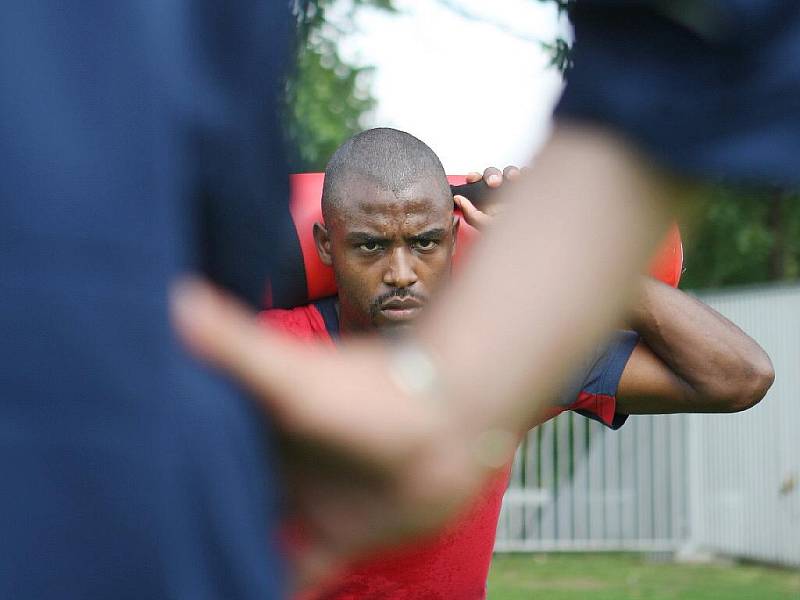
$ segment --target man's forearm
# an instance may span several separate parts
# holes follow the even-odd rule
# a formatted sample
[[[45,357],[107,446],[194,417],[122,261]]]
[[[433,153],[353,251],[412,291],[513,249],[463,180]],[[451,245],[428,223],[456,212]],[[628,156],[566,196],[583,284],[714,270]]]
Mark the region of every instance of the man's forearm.
[[[769,358],[760,346],[732,322],[690,295],[648,278],[644,281],[632,315],[632,325],[647,346],[679,377],[690,387],[683,410],[709,412],[739,410],[749,407],[763,396],[772,381],[772,368]]]

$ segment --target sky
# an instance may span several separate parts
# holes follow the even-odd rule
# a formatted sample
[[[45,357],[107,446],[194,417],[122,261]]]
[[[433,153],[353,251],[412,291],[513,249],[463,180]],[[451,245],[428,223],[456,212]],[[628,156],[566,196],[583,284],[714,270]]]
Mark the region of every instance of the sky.
[[[342,39],[339,46],[341,55],[350,63],[375,66],[371,89],[378,102],[377,108],[367,120],[368,126],[388,126],[408,131],[430,145],[441,159],[448,174],[462,173],[492,165],[526,164],[547,136],[552,108],[563,88],[557,69],[548,65],[549,56],[538,41],[552,42],[567,26],[552,4],[529,0],[395,0],[401,13],[393,15],[372,9],[359,9],[354,32]],[[447,4],[456,5],[472,16],[466,18]]]

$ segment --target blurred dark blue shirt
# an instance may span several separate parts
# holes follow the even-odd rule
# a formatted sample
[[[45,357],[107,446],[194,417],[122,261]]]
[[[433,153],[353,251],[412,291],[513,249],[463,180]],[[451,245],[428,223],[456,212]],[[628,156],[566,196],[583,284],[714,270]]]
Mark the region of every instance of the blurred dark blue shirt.
[[[283,586],[282,566],[274,540],[278,500],[267,427],[261,414],[228,383],[187,357],[167,322],[168,285],[186,270],[200,270],[254,303],[261,298],[264,281],[287,247],[287,185],[277,108],[292,26],[287,3],[157,0],[130,2],[9,0],[0,17],[0,449],[0,599],[278,598]]]
[[[688,0],[575,0],[569,12],[575,29],[574,68],[568,73],[566,90],[556,114],[561,119],[588,121],[609,126],[626,135],[662,163],[685,174],[749,183],[791,186],[800,184],[797,158],[800,154],[800,3],[795,0],[727,0],[723,2]]]

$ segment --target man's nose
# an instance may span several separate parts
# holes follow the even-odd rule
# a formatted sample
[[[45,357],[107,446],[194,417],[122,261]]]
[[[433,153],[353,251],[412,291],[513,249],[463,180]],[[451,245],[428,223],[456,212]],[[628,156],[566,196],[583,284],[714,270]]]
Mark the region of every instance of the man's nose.
[[[408,287],[415,283],[418,278],[414,266],[415,259],[407,249],[401,247],[393,250],[389,258],[389,263],[383,278],[384,283],[390,286],[400,288]]]

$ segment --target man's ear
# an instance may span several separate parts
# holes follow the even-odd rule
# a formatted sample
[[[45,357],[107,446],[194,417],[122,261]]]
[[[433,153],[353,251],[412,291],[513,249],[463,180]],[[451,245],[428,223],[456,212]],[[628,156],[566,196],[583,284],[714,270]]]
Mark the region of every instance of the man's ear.
[[[317,252],[320,259],[325,265],[330,266],[332,265],[332,261],[330,237],[328,232],[324,225],[316,221],[313,226],[313,235]]]
[[[451,253],[455,252],[457,244],[457,237],[460,225],[460,218],[454,214],[453,218],[452,233],[452,240]]]

